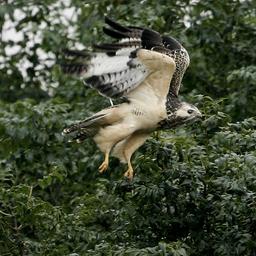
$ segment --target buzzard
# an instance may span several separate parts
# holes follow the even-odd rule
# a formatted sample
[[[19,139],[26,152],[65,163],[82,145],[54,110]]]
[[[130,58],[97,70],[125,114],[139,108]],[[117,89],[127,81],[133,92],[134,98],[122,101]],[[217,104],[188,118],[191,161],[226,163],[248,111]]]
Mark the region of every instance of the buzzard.
[[[190,61],[189,56],[185,48],[173,37],[163,36],[151,29],[131,26],[126,27],[106,17],[105,22],[107,26],[103,28],[105,34],[115,39],[114,42],[94,45],[92,51],[64,50],[66,61],[62,66],[64,73],[72,74],[80,77],[89,86],[97,90],[100,94],[114,100],[119,98],[120,103],[100,111],[86,119],[64,129],[62,133],[73,135],[73,139],[79,143],[91,136],[101,151],[105,154],[105,159],[98,169],[102,173],[108,169],[110,153],[128,165],[128,169],[123,175],[132,180],[134,171],[131,162],[131,156],[146,140],[154,130],[170,129],[192,121],[202,116],[200,112],[195,106],[179,100],[178,95],[182,79]]]

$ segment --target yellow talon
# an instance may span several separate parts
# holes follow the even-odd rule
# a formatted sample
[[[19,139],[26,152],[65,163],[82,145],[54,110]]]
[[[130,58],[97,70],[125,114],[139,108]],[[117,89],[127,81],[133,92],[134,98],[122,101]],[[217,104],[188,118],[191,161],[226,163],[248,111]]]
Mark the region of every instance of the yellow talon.
[[[102,173],[106,171],[109,165],[109,155],[107,152],[105,155],[105,158],[103,162],[99,167],[100,168],[98,168],[100,173]]]
[[[130,180],[134,179],[133,178],[133,174],[134,172],[132,167],[130,163],[128,163],[128,169],[124,174],[124,176],[128,178]]]
[[[102,173],[106,171],[108,167],[108,163],[105,163],[105,160],[99,167],[99,172]]]

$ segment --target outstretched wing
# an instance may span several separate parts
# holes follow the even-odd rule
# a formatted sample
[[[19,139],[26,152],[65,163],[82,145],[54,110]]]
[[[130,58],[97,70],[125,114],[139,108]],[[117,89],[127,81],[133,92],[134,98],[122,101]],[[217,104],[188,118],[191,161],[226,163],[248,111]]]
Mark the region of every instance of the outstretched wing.
[[[82,52],[82,55],[76,56],[76,60],[72,59],[70,63],[63,64],[62,68],[66,74],[67,73],[80,76],[84,80],[86,84],[93,88],[97,89],[102,95],[112,98],[116,98],[124,96],[133,89],[145,79],[148,75],[148,71],[140,62],[132,61],[134,58],[130,55],[131,51],[126,54],[117,54],[112,56],[107,53],[101,52]],[[74,56],[77,52],[66,50],[66,54]]]
[[[62,65],[64,72],[80,76],[89,86],[98,90],[102,95],[113,98],[125,96],[143,82],[150,73],[150,69],[143,64],[136,56],[135,51],[141,48],[156,51],[173,58],[176,63],[176,69],[170,84],[170,90],[173,94],[177,95],[181,84],[181,80],[189,62],[189,58],[187,52],[178,41],[171,37],[161,36],[158,32],[148,29],[137,27],[125,27],[106,17],[105,21],[108,26],[103,28],[104,33],[117,40],[113,43],[107,43],[99,45],[94,45],[94,52],[82,51],[77,51],[65,50],[65,54],[69,58],[67,63]]]

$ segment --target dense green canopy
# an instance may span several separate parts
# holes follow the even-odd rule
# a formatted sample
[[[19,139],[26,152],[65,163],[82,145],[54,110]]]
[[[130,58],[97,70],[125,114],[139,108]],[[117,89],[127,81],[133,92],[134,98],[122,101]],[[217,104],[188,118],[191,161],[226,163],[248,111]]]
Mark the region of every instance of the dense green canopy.
[[[112,0],[92,1],[70,0],[47,0],[43,1],[7,0],[0,7],[1,42],[0,51],[0,255],[13,255],[173,255],[177,256],[194,255],[256,255],[256,93],[256,14],[255,1],[244,1],[232,0],[222,1]],[[136,172],[134,180],[129,183],[122,175],[126,167],[112,157],[109,171],[103,175],[99,174],[97,168],[103,157],[92,141],[77,145],[68,142],[61,134],[63,128],[74,121],[85,118],[110,103],[74,78],[62,74],[57,64],[62,59],[61,48],[78,48],[107,40],[102,31],[105,14],[126,25],[144,26],[175,37],[182,42],[190,54],[191,64],[184,77],[181,97],[198,106],[205,116],[202,122],[173,130],[155,133],[134,156],[133,161]]]

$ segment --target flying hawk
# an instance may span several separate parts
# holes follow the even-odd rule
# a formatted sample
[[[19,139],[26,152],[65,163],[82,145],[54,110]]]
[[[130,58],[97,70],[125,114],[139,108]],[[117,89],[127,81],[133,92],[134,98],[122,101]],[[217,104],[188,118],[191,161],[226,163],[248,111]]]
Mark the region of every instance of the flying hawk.
[[[86,85],[96,89],[100,94],[111,99],[121,99],[122,103],[102,110],[88,118],[64,129],[62,133],[73,135],[73,139],[79,143],[88,137],[92,137],[101,151],[105,154],[105,159],[98,169],[101,173],[107,170],[109,163],[109,157],[110,153],[128,165],[128,170],[123,174],[131,180],[133,177],[133,168],[131,162],[131,156],[145,141],[153,131],[161,129],[170,129],[192,121],[202,116],[200,112],[194,105],[180,101],[178,97],[181,81],[190,61],[186,49],[173,37],[162,36],[158,32],[145,28],[131,26],[125,27],[106,17],[105,21],[108,26],[103,28],[104,33],[116,40],[112,42],[93,46],[93,51],[87,51],[65,50],[66,63],[61,66],[65,73],[76,75],[83,79]]]

